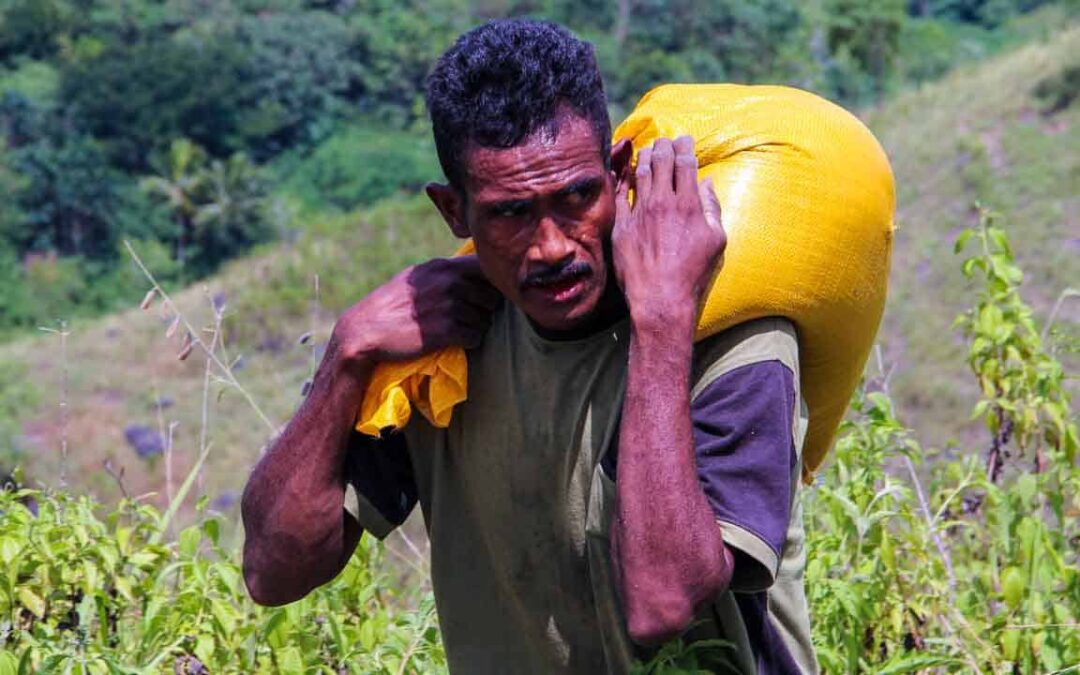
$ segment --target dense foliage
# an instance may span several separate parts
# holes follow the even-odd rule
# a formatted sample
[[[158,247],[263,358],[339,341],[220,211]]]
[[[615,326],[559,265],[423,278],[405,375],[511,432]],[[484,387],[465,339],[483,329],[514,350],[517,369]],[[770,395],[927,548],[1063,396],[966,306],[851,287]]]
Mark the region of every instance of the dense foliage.
[[[806,581],[818,655],[826,672],[1069,672],[1080,662],[1080,472],[1077,431],[1062,368],[1019,291],[1022,278],[1003,230],[984,212],[981,224],[958,237],[957,252],[974,249],[962,266],[979,289],[973,308],[957,318],[957,328],[967,339],[970,367],[984,394],[972,414],[985,422],[986,437],[942,450],[925,449],[895,415],[888,393],[889,369],[870,377],[857,395],[825,471],[802,493],[808,532]],[[51,491],[0,491],[0,674],[39,672],[132,673],[181,672],[434,673],[446,668],[430,594],[422,587],[404,594],[378,569],[383,547],[366,538],[340,578],[301,601],[277,610],[255,607],[244,593],[235,548],[222,540],[223,521],[200,503],[196,523],[171,537],[172,524],[200,466],[196,464],[165,514],[128,498],[108,513],[90,499]],[[701,664],[722,661],[725,644],[685,644],[676,640],[637,670],[643,674],[700,672]]]
[[[430,597],[396,596],[384,576],[374,572],[381,548],[365,539],[339,578],[298,603],[277,609],[259,608],[248,599],[235,553],[221,545],[221,519],[205,512],[199,524],[183,530],[175,539],[167,542],[168,516],[135,501],[126,501],[102,519],[91,499],[66,494],[4,491],[0,496],[0,566],[4,600],[0,600],[0,673],[242,673],[259,672],[293,674],[312,672],[370,674],[436,671],[444,661]]]
[[[185,0],[0,0],[0,193],[0,269],[11,295],[0,300],[0,331],[43,324],[56,319],[113,308],[131,272],[122,266],[118,242],[128,237],[173,260],[169,277],[186,282],[211,272],[224,261],[291,229],[294,211],[347,210],[439,177],[425,129],[421,84],[431,63],[459,33],[489,17],[527,14],[562,21],[596,44],[616,118],[650,87],[662,81],[788,82],[813,89],[852,105],[871,101],[908,82],[926,81],[1006,40],[1008,19],[1044,4],[1041,0],[822,0],[816,4],[782,0],[692,2],[688,0],[516,0],[494,3],[477,0],[354,0],[237,0],[208,3]],[[177,166],[177,147],[187,147],[188,165]]]

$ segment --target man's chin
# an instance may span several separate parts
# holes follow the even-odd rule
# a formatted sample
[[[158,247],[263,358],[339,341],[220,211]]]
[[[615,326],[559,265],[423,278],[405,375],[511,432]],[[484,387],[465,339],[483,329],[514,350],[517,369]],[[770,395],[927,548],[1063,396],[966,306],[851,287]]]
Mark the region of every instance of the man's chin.
[[[562,304],[537,302],[528,303],[521,308],[529,318],[535,327],[544,333],[554,334],[563,333],[573,333],[589,326],[597,317],[597,311],[599,300],[598,294],[591,293],[587,296],[573,303]]]

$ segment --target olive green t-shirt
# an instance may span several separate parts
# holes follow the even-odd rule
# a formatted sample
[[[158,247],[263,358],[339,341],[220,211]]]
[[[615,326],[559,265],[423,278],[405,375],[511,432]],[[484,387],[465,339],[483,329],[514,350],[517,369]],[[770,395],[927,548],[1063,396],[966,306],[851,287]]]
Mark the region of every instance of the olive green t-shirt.
[[[626,673],[634,659],[650,657],[630,642],[611,570],[609,526],[614,510],[618,428],[627,372],[629,329],[627,321],[583,339],[557,342],[541,338],[520,311],[507,303],[497,312],[482,345],[469,353],[469,399],[456,408],[450,427],[438,430],[416,415],[405,432],[376,443],[357,442],[350,455],[346,506],[365,529],[382,538],[405,519],[418,500],[430,539],[432,579],[443,639],[452,673]],[[794,328],[784,319],[763,319],[736,327],[695,346],[692,392],[699,473],[726,543],[737,555],[732,587],[704,609],[688,639],[721,638],[734,645],[727,657],[736,672],[816,672],[802,579],[804,563],[802,519],[797,497],[801,446],[807,418],[798,393],[798,358]],[[748,413],[743,400],[756,401]]]

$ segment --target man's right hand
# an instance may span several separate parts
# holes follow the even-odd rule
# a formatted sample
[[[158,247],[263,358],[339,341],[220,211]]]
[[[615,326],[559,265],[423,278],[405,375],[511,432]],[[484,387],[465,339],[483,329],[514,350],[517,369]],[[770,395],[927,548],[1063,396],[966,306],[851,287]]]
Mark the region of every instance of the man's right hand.
[[[406,360],[439,349],[452,346],[474,347],[479,344],[490,323],[491,314],[501,301],[501,294],[484,278],[475,255],[433,260],[405,269],[350,308],[340,317],[333,331],[328,352],[349,363]]]
[[[309,395],[281,435],[252,472],[241,503],[246,536],[243,565],[245,581],[253,598],[261,604],[277,605],[296,600],[338,574],[354,550],[362,531],[354,519],[343,517],[344,465],[356,409],[375,362],[406,359],[452,345],[471,347],[479,343],[502,296],[484,279],[474,255],[435,260],[405,270],[346,311],[337,323]]]

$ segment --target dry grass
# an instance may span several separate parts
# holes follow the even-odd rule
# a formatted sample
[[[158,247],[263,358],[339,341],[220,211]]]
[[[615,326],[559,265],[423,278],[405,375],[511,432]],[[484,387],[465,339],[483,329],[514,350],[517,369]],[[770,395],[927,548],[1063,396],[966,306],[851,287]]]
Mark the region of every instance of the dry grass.
[[[197,347],[183,360],[178,359],[187,332],[182,326],[167,337],[176,314],[157,296],[144,311],[137,306],[150,284],[131,290],[132,309],[97,320],[74,324],[68,339],[69,384],[67,390],[68,414],[66,430],[60,419],[60,344],[53,335],[31,336],[0,346],[0,359],[23,362],[42,393],[40,409],[25,421],[22,445],[26,453],[26,475],[30,481],[56,486],[61,467],[60,442],[65,430],[69,440],[69,482],[107,502],[119,496],[117,482],[102,469],[107,460],[122,477],[129,494],[157,493],[152,499],[162,509],[168,503],[164,456],[150,462],[140,459],[124,438],[124,428],[132,423],[165,430],[174,422],[172,475],[181,479],[195,460],[204,441],[212,444],[199,492],[212,498],[236,496],[274,427],[285,423],[300,400],[301,388],[338,312],[385,276],[384,270],[348,270],[346,259],[378,255],[396,268],[452,248],[449,239],[430,218],[418,224],[430,234],[408,249],[399,245],[385,221],[410,218],[418,207],[412,202],[313,226],[314,233],[291,246],[283,246],[232,265],[211,280],[177,292],[170,299],[209,346],[215,321],[213,298],[223,298],[225,322],[246,337],[239,343],[225,334],[225,347],[217,350],[217,358],[227,365],[239,359],[233,371],[243,391],[229,381],[218,363],[207,369],[207,355]],[[316,311],[310,282],[301,290],[309,295],[301,313],[273,304],[273,288],[299,275],[311,279],[317,274],[335,277],[329,306]],[[203,393],[209,371],[206,436],[203,440]],[[313,337],[301,344],[300,335],[311,332]],[[378,228],[383,236],[370,237],[372,228]],[[158,410],[159,395],[166,405]]]

